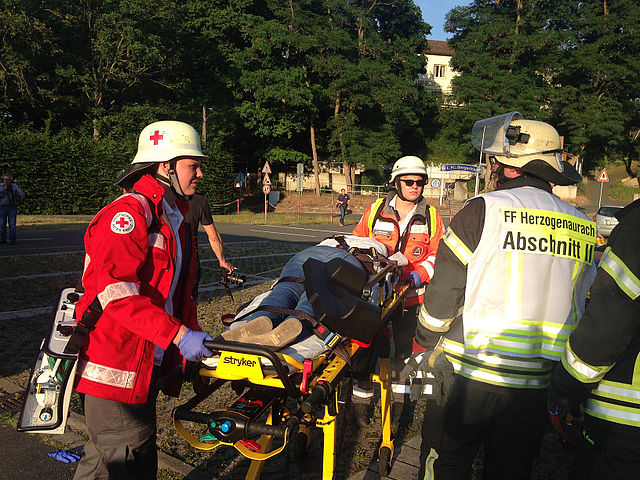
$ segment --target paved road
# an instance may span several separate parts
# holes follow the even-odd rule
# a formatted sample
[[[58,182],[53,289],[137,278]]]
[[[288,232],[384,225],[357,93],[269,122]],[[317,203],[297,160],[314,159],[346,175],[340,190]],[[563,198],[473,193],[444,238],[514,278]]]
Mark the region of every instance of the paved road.
[[[338,233],[351,233],[354,224],[340,227],[336,224],[314,225],[289,225],[285,226],[271,225],[246,225],[222,223],[216,222],[216,226],[221,235],[223,243],[247,242],[265,240],[275,240],[295,242],[319,242],[323,239]],[[19,232],[17,243],[13,245],[0,245],[0,257],[25,254],[39,254],[83,251],[83,228],[73,230],[47,230]],[[199,231],[199,241],[201,245],[206,244],[206,237],[203,231]]]

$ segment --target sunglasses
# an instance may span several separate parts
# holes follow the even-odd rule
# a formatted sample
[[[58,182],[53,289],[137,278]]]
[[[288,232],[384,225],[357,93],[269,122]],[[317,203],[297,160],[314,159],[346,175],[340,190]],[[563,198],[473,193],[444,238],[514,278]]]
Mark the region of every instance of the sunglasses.
[[[425,181],[424,179],[418,180],[410,180],[400,179],[400,181],[404,183],[407,187],[411,187],[415,184],[417,184],[418,187],[420,187],[424,186],[426,182]]]

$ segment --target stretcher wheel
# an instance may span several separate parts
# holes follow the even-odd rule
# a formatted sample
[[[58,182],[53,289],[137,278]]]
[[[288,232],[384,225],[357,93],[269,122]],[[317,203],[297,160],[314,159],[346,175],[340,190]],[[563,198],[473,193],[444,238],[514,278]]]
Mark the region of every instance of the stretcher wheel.
[[[390,448],[386,447],[381,447],[379,451],[378,467],[379,477],[387,477],[389,473],[391,464],[391,452]]]
[[[309,449],[309,437],[307,433],[298,431],[296,435],[294,442],[294,456],[296,460],[304,460],[307,456]]]

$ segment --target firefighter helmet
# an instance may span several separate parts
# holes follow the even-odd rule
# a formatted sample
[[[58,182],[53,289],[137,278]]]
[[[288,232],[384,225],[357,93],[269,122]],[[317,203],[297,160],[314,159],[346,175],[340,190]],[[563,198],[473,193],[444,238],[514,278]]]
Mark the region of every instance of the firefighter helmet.
[[[550,182],[560,185],[570,185],[580,182],[582,178],[575,168],[567,162],[563,162],[562,155],[563,150],[559,134],[553,126],[543,122],[532,120],[525,120],[517,111],[476,122],[472,132],[472,142],[476,148],[482,152],[495,157],[497,161],[504,165],[514,167]]]

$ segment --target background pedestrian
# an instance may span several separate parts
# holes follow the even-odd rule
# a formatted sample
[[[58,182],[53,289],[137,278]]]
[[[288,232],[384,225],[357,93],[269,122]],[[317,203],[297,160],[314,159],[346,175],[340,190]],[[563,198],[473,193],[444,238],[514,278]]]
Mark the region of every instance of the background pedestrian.
[[[0,187],[0,244],[7,244],[7,222],[9,229],[9,243],[14,245],[16,241],[17,205],[25,196],[23,192],[17,184],[13,183],[13,177],[8,173],[3,176],[3,181]]]

